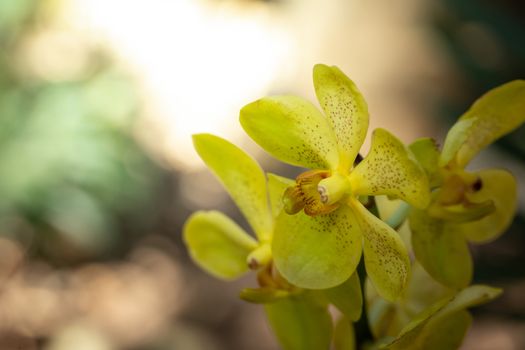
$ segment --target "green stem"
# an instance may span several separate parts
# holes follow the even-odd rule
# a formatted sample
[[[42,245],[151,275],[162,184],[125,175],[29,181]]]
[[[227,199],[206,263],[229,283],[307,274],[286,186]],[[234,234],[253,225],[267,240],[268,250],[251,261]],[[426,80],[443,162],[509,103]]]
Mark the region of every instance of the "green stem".
[[[364,260],[364,256],[361,256],[361,259],[358,265],[357,269],[360,280],[361,290],[363,303],[361,317],[354,325],[356,340],[356,349],[360,349],[365,347],[367,343],[368,344],[373,342],[374,338],[369,327],[368,316],[366,312],[366,298],[365,291],[366,277],[367,275]],[[375,197],[371,196],[368,199],[367,208],[371,213],[377,217],[379,217],[379,215],[375,199]]]
[[[403,224],[407,217],[410,211],[411,207],[408,203],[404,202],[402,202],[398,207],[396,210],[385,222],[387,224],[391,227],[396,230]]]

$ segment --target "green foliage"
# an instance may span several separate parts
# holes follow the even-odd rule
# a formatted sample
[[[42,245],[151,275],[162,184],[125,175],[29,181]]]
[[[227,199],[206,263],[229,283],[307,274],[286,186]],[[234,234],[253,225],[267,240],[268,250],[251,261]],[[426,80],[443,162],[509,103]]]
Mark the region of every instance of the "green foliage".
[[[265,309],[269,322],[284,350],[295,350],[299,349],[310,350],[328,349],[331,341],[333,329],[331,318],[327,308],[327,305],[317,300],[313,294],[309,293],[305,293],[299,296],[295,296],[266,304]]]
[[[408,147],[385,129],[373,131],[371,151],[359,164],[355,162],[367,132],[369,120],[366,102],[354,83],[336,67],[316,65],[313,74],[315,90],[323,112],[306,100],[292,96],[267,97],[251,103],[241,109],[240,121],[244,129],[262,148],[281,161],[310,169],[291,180],[272,174],[265,177],[256,162],[230,143],[212,135],[195,135],[194,140],[196,149],[203,160],[219,178],[250,223],[260,242],[256,241],[220,213],[198,213],[189,218],[184,234],[191,255],[206,271],[223,278],[235,278],[250,268],[257,272],[257,288],[243,288],[239,296],[244,300],[264,305],[270,325],[284,349],[328,349],[331,343],[337,350],[354,350],[364,342],[356,338],[352,324],[361,318],[364,304],[370,330],[376,340],[372,348],[405,349],[453,349],[459,347],[472,319],[467,309],[491,300],[501,293],[500,289],[478,285],[469,286],[473,268],[467,241],[479,243],[490,241],[503,233],[511,222],[516,206],[516,181],[507,171],[492,169],[471,173],[464,170],[466,163],[482,148],[522,124],[525,119],[524,82],[515,81],[487,93],[452,127],[441,153],[434,140],[427,138],[418,139]],[[364,303],[357,268],[362,256],[366,273]],[[331,304],[343,315],[334,326],[328,308]],[[417,261],[410,261],[409,249],[413,249]]]
[[[337,321],[334,331],[334,350],[356,350],[356,342],[354,329],[351,322],[347,318],[343,317]]]
[[[461,339],[470,323],[470,317],[462,311],[466,309],[491,300],[498,296],[501,292],[500,289],[479,285],[473,285],[461,291],[453,297],[443,299],[431,305],[419,314],[405,326],[394,340],[384,347],[388,349],[434,349],[443,348],[450,342],[456,345],[460,345]],[[448,338],[449,333],[440,340],[433,334],[437,332],[449,329],[453,331]],[[456,327],[451,327],[450,323],[454,323]]]
[[[27,239],[27,231],[35,232],[31,253],[42,255],[56,263],[65,263],[82,259],[98,258],[114,254],[134,236],[141,233],[150,215],[156,187],[163,170],[151,160],[133,136],[133,124],[140,108],[137,90],[131,77],[118,69],[101,47],[80,41],[86,65],[79,64],[78,73],[56,79],[42,76],[34,72],[46,67],[45,62],[38,61],[38,69],[28,69],[29,62],[35,59],[30,51],[21,47],[33,45],[36,35],[47,32],[54,13],[51,2],[30,0],[13,1],[1,0],[0,6],[0,231],[16,238]],[[125,244],[122,239],[125,230],[127,235]]]
[[[363,300],[362,300],[361,287],[358,274],[355,272],[348,280],[338,286],[323,290],[327,298],[339,311],[343,313],[346,319],[355,322],[359,320],[361,316]]]
[[[436,280],[450,287],[463,288],[467,286],[471,281],[473,270],[473,265],[466,239],[464,236],[454,230],[455,225],[443,220],[433,218],[424,211],[414,210],[410,216],[410,224],[414,233],[412,236],[412,245],[417,259]]]

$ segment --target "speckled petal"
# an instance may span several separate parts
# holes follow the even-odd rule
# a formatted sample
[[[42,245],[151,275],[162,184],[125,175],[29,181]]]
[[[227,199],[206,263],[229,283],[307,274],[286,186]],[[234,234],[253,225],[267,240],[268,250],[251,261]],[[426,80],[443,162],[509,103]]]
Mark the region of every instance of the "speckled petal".
[[[482,182],[482,188],[478,191],[467,195],[468,199],[475,203],[481,203],[491,199],[496,209],[493,213],[479,220],[457,225],[456,231],[462,233],[469,240],[478,243],[484,243],[495,239],[505,232],[515,215],[517,202],[517,187],[516,180],[513,175],[504,170],[494,169],[488,169],[476,173],[480,178]]]
[[[404,290],[406,286],[410,269],[410,263],[407,251],[399,235],[389,226],[369,212],[359,201],[351,199],[350,204],[355,212],[356,217],[363,234],[364,258],[367,273],[378,293],[384,298],[391,301],[396,300]]]
[[[371,150],[364,160],[351,172],[350,177],[351,187],[354,194],[359,195],[385,195],[394,196],[403,200],[418,208],[423,208],[428,205],[430,198],[429,185],[427,176],[412,154],[397,138],[387,131],[379,128],[373,131]]]
[[[237,224],[220,212],[214,211],[205,212],[201,211],[193,214],[186,222],[183,231],[183,239],[193,260],[202,268],[209,273],[217,277],[229,280],[234,279],[240,276],[248,270],[247,261],[248,254],[257,247],[257,242],[252,238],[241,228]]]
[[[440,172],[439,168],[440,152],[437,144],[435,140],[431,138],[420,138],[415,141],[409,145],[409,148],[427,175],[431,187],[435,187],[439,185],[442,181]]]
[[[293,96],[276,96],[261,99],[247,105],[241,109],[240,116],[241,125],[251,138],[269,153],[281,161],[294,165],[314,169],[335,169],[338,164],[338,156],[335,138],[327,120],[313,104],[301,98]]]
[[[340,165],[339,170],[344,174],[350,170],[362,144],[366,136],[369,122],[368,108],[365,100],[353,82],[340,70],[334,66],[330,67],[322,64],[317,64],[314,68],[313,76],[316,93],[319,101],[335,133],[339,151],[340,159]]]
[[[441,159],[441,166],[454,162],[458,167],[463,167],[481,150],[499,138],[520,126],[525,120],[525,80],[516,80],[495,88],[491,90],[477,100],[449,131],[444,144]]]
[[[321,289],[330,288],[340,284],[347,280],[355,270],[361,256],[362,245],[361,240],[361,234],[354,215],[348,206],[344,205],[329,214],[312,217],[300,212],[294,215],[289,215],[284,212],[280,214],[276,220],[272,249],[275,264],[280,273],[293,284],[299,287],[311,289]]]
[[[433,218],[427,215],[425,211],[419,210],[413,210],[409,217],[410,225],[412,232],[412,246],[417,259],[431,276],[441,283],[452,288],[464,288],[469,284],[472,278],[473,265],[466,239],[461,233],[457,231],[457,225],[438,219]]]
[[[256,161],[239,148],[227,141],[219,137],[208,134],[199,134],[193,136],[193,141],[195,149],[205,163],[219,179],[246,218],[257,235],[259,239],[264,240],[268,239],[272,229],[272,220],[270,210],[268,204],[266,180],[264,173]]]

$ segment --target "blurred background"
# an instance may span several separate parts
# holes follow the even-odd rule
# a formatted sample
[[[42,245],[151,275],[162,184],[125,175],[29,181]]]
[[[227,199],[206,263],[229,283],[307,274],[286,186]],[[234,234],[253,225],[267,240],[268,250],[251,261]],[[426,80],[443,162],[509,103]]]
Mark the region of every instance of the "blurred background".
[[[100,0],[0,0],[0,349],[99,350],[113,349],[206,350],[239,349],[269,350],[278,348],[266,325],[261,308],[241,302],[236,296],[241,286],[256,285],[250,278],[233,283],[218,282],[191,264],[181,240],[181,226],[190,213],[199,209],[220,209],[246,226],[237,209],[191,148],[191,133],[210,132],[232,140],[257,158],[267,170],[294,177],[299,171],[272,160],[244,135],[238,123],[238,111],[244,104],[268,94],[291,93],[316,101],[310,74],[315,62],[337,65],[355,81],[368,101],[372,127],[386,127],[407,143],[421,136],[432,136],[441,141],[456,118],[484,91],[510,80],[525,77],[525,3],[520,0],[401,0],[394,3],[375,0],[173,0],[104,1]],[[478,156],[471,168],[503,167],[511,170],[520,182],[519,211],[510,232],[491,244],[471,247],[476,260],[475,281],[506,288],[502,298],[475,311],[475,321],[462,349],[524,349],[525,341],[525,128],[521,128]]]

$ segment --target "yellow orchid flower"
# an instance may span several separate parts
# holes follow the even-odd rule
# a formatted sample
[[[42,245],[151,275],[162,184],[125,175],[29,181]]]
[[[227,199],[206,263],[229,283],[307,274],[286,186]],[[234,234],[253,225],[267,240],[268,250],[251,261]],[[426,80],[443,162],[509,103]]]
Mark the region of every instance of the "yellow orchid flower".
[[[199,266],[214,276],[228,280],[238,278],[250,268],[257,269],[268,264],[272,258],[269,244],[273,228],[272,210],[268,203],[268,193],[272,189],[278,193],[282,191],[274,177],[270,176],[268,184],[264,173],[257,162],[233,144],[219,137],[208,134],[193,135],[194,148],[203,160],[219,179],[241,211],[254,231],[257,241],[233,221],[223,214],[217,211],[199,211],[190,216],[185,225],[183,232],[183,237],[191,256]],[[271,205],[275,207],[281,205],[274,197]]]
[[[265,150],[283,162],[312,169],[298,176],[295,184],[285,191],[284,199],[286,211],[297,215],[280,214],[276,217],[272,249],[275,264],[280,273],[293,284],[303,288],[318,289],[328,288],[341,284],[353,274],[363,251],[366,270],[381,295],[389,299],[394,299],[400,294],[406,283],[410,265],[406,249],[395,231],[368,211],[359,200],[359,196],[387,195],[401,199],[418,208],[426,207],[430,198],[428,181],[426,175],[409,150],[394,136],[384,129],[377,129],[373,132],[371,149],[366,158],[354,167],[354,163],[367,132],[368,126],[368,109],[364,99],[353,82],[337,68],[319,64],[314,67],[313,78],[316,93],[324,114],[308,101],[294,96],[277,96],[264,98],[247,105],[241,110],[240,121],[246,132]]]
[[[434,190],[431,203],[425,210],[413,210],[409,218],[412,234],[412,244],[416,257],[430,274],[438,281],[450,287],[463,288],[469,284],[472,278],[473,265],[467,242],[483,243],[496,239],[508,228],[515,214],[517,198],[516,180],[510,172],[499,169],[490,169],[471,172],[464,168],[478,152],[499,138],[520,126],[525,120],[525,80],[516,80],[491,90],[475,102],[471,107],[456,123],[448,133],[441,154],[431,139],[420,139],[410,146],[412,150],[428,174]]]
[[[276,218],[283,209],[282,194],[294,181],[272,174],[265,175],[255,160],[231,143],[219,137],[208,134],[193,135],[194,147],[199,155],[224,186],[247,220],[257,238],[251,236],[228,217],[217,211],[198,211],[189,217],[183,229],[183,238],[191,257],[199,266],[212,275],[221,279],[230,280],[240,277],[250,269],[257,271],[257,281],[260,288],[244,288],[239,296],[246,301],[263,304],[270,324],[284,349],[309,349],[314,350],[328,347],[331,340],[332,324],[326,300],[332,304],[351,320],[356,321],[361,317],[362,305],[361,288],[357,273],[340,285],[317,293],[299,288],[286,281],[273,267],[270,243],[272,239]],[[289,324],[294,324],[294,329],[290,329]]]

